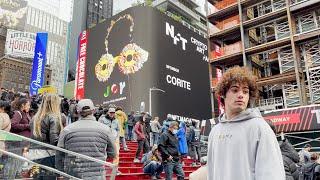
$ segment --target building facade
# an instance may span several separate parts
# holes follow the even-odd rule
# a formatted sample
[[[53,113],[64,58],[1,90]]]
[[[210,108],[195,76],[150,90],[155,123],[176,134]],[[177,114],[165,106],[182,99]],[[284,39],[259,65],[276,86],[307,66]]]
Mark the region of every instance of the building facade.
[[[72,33],[70,34],[69,55],[69,62],[68,81],[74,80],[75,76],[77,58],[78,40],[80,33],[84,30],[93,26],[102,20],[108,18],[112,16],[113,8],[113,0],[74,0],[73,7],[73,14],[70,29]]]
[[[205,15],[203,15],[200,11],[199,6],[196,0],[187,0],[189,1],[183,0],[155,0],[152,2],[152,6],[166,12],[170,17],[170,15],[174,17],[180,17],[183,24],[188,26],[188,25],[199,30],[203,34],[207,34],[207,21]]]
[[[68,26],[68,22],[65,21],[51,14],[30,6],[28,6],[27,15],[24,31],[37,33],[38,32],[47,32],[48,34],[47,55],[47,59],[46,64],[49,65],[52,70],[51,85],[55,86],[58,89],[58,93],[61,94],[63,93],[63,88],[65,83],[65,79],[67,75],[66,71],[67,67],[67,46]]]
[[[2,87],[8,89],[13,89],[16,91],[20,92],[29,91],[30,86],[30,82],[32,70],[32,64],[33,63],[11,57],[3,56],[0,59],[0,87]],[[49,85],[51,81],[51,74],[52,72],[48,65],[45,68],[44,85]]]
[[[260,97],[257,104],[261,111],[279,109],[311,104],[320,104],[320,98],[320,9],[320,1],[316,0],[268,0],[264,1],[244,0],[209,0],[209,7],[208,19],[210,23],[209,28],[210,56],[212,88],[213,94],[216,83],[223,72],[229,68],[236,65],[245,66],[249,67],[258,78]],[[219,104],[213,98],[216,117],[219,113]]]

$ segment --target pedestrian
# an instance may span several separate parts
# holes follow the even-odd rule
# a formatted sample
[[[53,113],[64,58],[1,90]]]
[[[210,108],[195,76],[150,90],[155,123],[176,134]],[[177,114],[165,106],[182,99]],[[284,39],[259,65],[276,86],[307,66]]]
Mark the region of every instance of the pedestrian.
[[[31,129],[32,131],[31,138],[44,143],[50,144],[56,146],[58,142],[60,132],[63,129],[62,114],[60,110],[60,106],[61,100],[59,96],[54,94],[46,94],[43,98],[42,102],[40,106],[31,123]],[[41,146],[34,144],[32,144],[29,151],[29,157],[32,157],[35,162],[50,167],[55,168],[55,153],[52,149]],[[41,171],[37,176],[38,179],[46,179],[50,178],[55,179],[55,175],[45,170],[41,170]],[[33,154],[37,156],[36,158]]]
[[[15,134],[21,135],[26,137],[30,137],[31,133],[30,126],[30,118],[29,113],[30,107],[30,103],[27,99],[23,98],[20,98],[17,104],[17,110],[15,110],[13,116],[11,120],[11,126],[12,124],[11,131],[13,133],[17,133]]]
[[[174,122],[171,122],[167,131],[161,134],[158,147],[161,154],[163,163],[166,180],[171,180],[174,172],[177,176],[177,180],[183,180],[185,175],[182,166],[180,154],[178,148],[179,144],[178,139],[176,136],[179,126],[177,122],[173,121]]]
[[[214,126],[210,133],[208,143],[207,161],[208,169],[208,179],[239,180],[285,180],[285,174],[281,152],[275,134],[263,118],[260,112],[257,108],[248,108],[253,106],[254,101],[258,94],[256,79],[248,69],[244,67],[235,66],[224,73],[217,85],[215,89],[216,97],[221,97],[221,102],[224,107],[225,113],[220,115],[218,124]]]
[[[119,126],[119,135],[120,141],[123,147],[124,151],[128,151],[129,150],[126,143],[125,136],[125,128],[127,123],[127,119],[128,119],[126,114],[124,113],[122,108],[121,107],[117,107],[116,110],[115,114],[115,118],[118,120]]]
[[[189,134],[187,137],[187,141],[189,149],[189,153],[193,160],[192,166],[202,165],[200,163],[201,158],[200,145],[200,131],[196,126],[196,121],[192,121],[190,125],[189,126]]]
[[[179,144],[179,152],[182,157],[184,157],[188,154],[188,147],[186,137],[186,125],[182,120],[179,125],[179,129],[176,135],[177,135]],[[184,163],[182,160],[182,164],[184,165]],[[184,158],[180,158],[182,159]]]
[[[311,155],[310,151],[312,147],[310,144],[305,144],[304,148],[299,152],[300,162],[301,164],[305,164],[311,161]]]
[[[160,153],[159,153],[157,145],[154,145],[151,151],[143,155],[141,162],[143,163],[143,172],[150,175],[152,180],[157,179],[161,179],[160,173],[161,174],[163,170],[162,161],[162,159]]]
[[[132,141],[133,139],[133,128],[135,124],[134,111],[131,111],[129,115],[128,116],[128,121],[127,126],[128,124],[127,140]]]
[[[111,137],[115,144],[115,148],[116,154],[113,160],[113,163],[117,165],[119,164],[119,153],[120,149],[119,134],[120,133],[119,122],[115,117],[115,113],[116,109],[114,107],[110,107],[107,112],[108,113],[104,115],[99,118],[98,122],[102,123],[106,125],[111,129],[111,133],[112,135]],[[118,170],[117,172],[118,176],[120,173]]]
[[[6,101],[4,101],[0,100],[0,126],[1,130],[7,131],[9,132],[11,128],[11,123],[9,115],[10,111],[8,113],[8,110],[10,110],[10,104]]]
[[[161,126],[159,122],[159,117],[155,117],[153,121],[152,120],[150,125],[151,125],[150,141],[150,146],[153,146],[154,144],[158,145],[159,138],[161,127]]]
[[[141,115],[139,118],[139,120],[136,124],[134,128],[134,132],[137,134],[138,148],[136,152],[136,155],[134,161],[135,163],[139,163],[140,162],[139,157],[142,149],[144,154],[148,152],[149,152],[149,147],[147,138],[145,129],[145,125],[146,117]]]
[[[78,104],[78,110],[80,114],[79,120],[69,125],[63,129],[60,135],[58,143],[58,147],[66,149],[70,151],[78,153],[98,159],[104,161],[109,157],[115,157],[115,145],[113,139],[113,135],[110,128],[106,125],[97,122],[93,115],[95,108],[93,102],[89,99],[81,99]],[[89,180],[90,179],[101,180],[106,178],[105,166],[99,163],[86,160],[82,158],[67,154],[57,151],[56,158],[56,163],[57,169],[71,175],[81,179]]]

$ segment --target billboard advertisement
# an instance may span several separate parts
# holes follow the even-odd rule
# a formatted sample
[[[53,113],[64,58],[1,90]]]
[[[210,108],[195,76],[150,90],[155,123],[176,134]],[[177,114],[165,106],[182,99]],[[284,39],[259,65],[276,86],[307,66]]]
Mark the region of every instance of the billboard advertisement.
[[[13,29],[24,29],[26,19],[27,9],[27,1],[21,0],[1,0],[0,3],[0,27],[4,26],[5,27]]]
[[[46,52],[48,37],[48,33],[37,33],[36,40],[36,44],[34,54],[33,65],[32,70],[32,74],[30,82],[30,94],[33,95],[34,95],[38,94],[38,90],[43,86],[44,78],[44,73],[46,62]]]
[[[152,112],[152,116],[158,116],[163,119],[169,114],[179,120],[198,119],[211,119],[211,110],[210,89],[207,40],[203,37],[196,33],[164,14],[155,9],[148,7],[134,7],[126,10],[88,30],[86,34],[87,38],[87,44],[85,69],[84,92],[85,98],[92,98],[95,104],[114,104],[123,107],[125,111],[136,111],[143,110],[147,112]]]
[[[25,32],[9,29],[8,28],[7,32],[5,48],[5,54],[8,55],[16,57],[31,58],[35,57],[34,56],[34,50],[35,46],[36,34],[34,33]]]
[[[270,111],[266,111],[262,114],[266,121],[271,121],[276,127],[277,132],[297,132],[306,131],[319,130],[320,128],[320,105],[314,105],[310,106],[305,106],[299,107],[280,110]]]

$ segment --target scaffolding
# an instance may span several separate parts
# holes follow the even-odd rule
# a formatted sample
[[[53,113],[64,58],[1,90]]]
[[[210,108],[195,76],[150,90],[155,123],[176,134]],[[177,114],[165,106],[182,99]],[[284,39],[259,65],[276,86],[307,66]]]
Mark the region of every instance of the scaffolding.
[[[320,102],[320,66],[312,68],[309,69],[309,67],[307,73],[310,95],[310,99],[312,104],[319,104]]]
[[[299,106],[300,104],[299,95],[298,86],[296,82],[292,82],[294,83],[287,83],[282,85],[283,91],[283,95],[285,108],[294,107]]]
[[[280,49],[278,53],[278,57],[279,63],[280,72],[281,74],[289,71],[293,71],[294,69],[294,60],[293,56],[292,49]]]

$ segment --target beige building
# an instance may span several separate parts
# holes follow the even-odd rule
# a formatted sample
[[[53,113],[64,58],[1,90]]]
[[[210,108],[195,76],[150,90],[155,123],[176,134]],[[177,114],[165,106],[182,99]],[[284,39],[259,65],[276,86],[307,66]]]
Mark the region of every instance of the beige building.
[[[5,56],[0,57],[0,87],[2,87],[8,89],[12,89],[12,87],[15,91],[19,91],[21,92],[25,91],[29,91],[29,87],[32,69],[32,63],[26,61],[13,58]],[[45,78],[44,85],[49,85],[51,80],[51,76],[52,70],[47,66],[45,69]],[[3,50],[0,50],[0,54],[1,52]],[[1,47],[1,42],[0,45]]]

